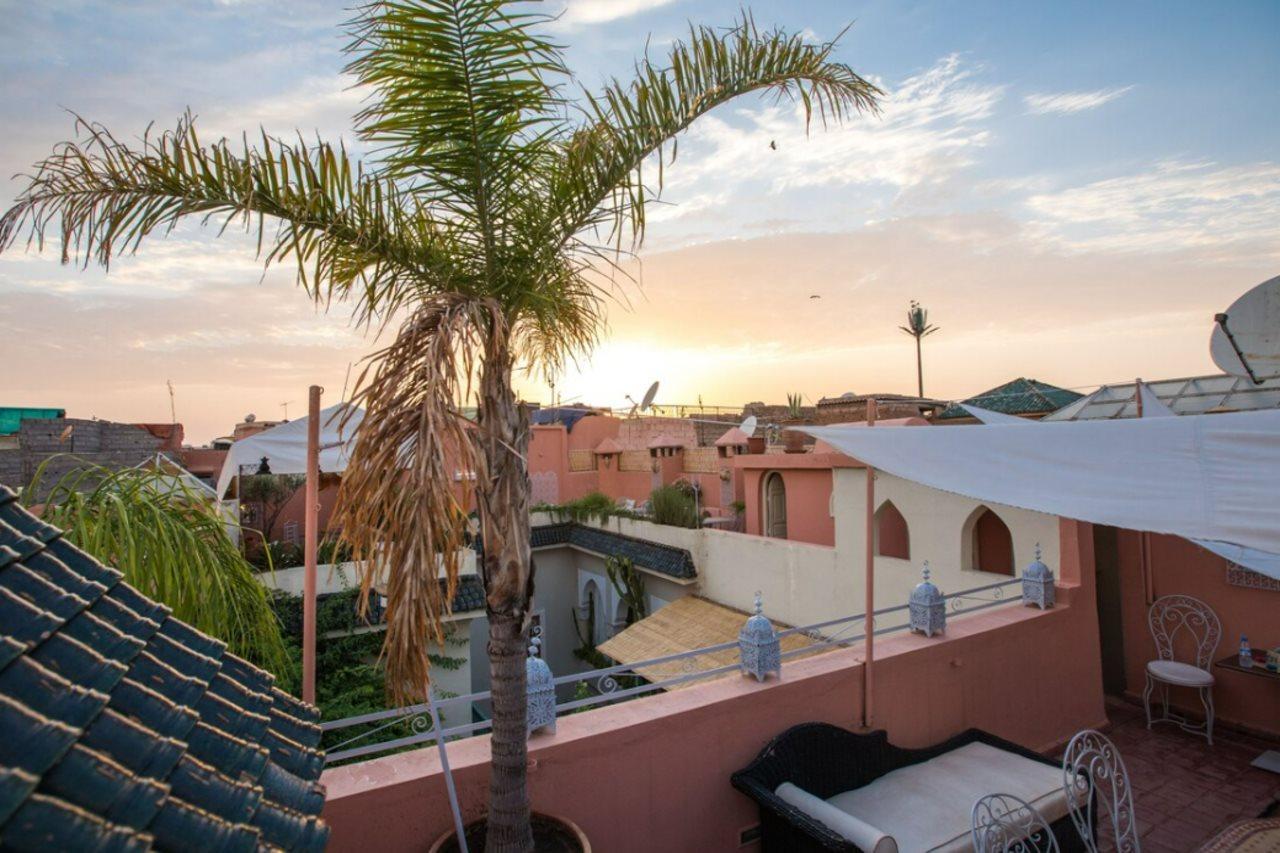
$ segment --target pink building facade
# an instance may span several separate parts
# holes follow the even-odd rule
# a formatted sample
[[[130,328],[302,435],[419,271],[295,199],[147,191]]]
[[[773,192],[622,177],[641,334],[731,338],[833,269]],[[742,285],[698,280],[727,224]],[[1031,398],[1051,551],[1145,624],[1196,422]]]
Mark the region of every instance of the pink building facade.
[[[748,440],[703,446],[694,422],[681,418],[620,418],[592,413],[567,426],[559,424],[533,426],[529,452],[529,466],[534,503],[558,504],[574,500],[596,490],[616,500],[647,501],[653,489],[682,480],[699,486],[701,507],[711,516],[734,515],[733,502],[744,500],[743,480],[734,463],[739,454],[747,453]],[[724,434],[741,433],[726,424]]]

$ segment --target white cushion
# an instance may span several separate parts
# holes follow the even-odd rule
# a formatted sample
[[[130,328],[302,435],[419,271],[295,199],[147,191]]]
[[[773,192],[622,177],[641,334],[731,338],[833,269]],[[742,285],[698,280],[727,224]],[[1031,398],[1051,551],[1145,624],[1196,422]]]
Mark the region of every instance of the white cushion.
[[[1001,792],[1017,795],[1036,808],[1049,824],[1067,815],[1067,800],[1061,768],[1033,760],[977,741],[923,763],[900,768],[863,787],[841,793],[826,801],[847,813],[871,821],[893,836],[903,851],[971,851],[971,819],[973,804],[985,794]]]
[[[1206,687],[1214,685],[1214,677],[1210,672],[1190,664],[1169,660],[1158,660],[1147,663],[1147,671],[1155,678],[1161,681],[1180,686],[1201,687]]]
[[[774,792],[779,798],[823,824],[838,835],[851,842],[867,853],[898,853],[898,846],[895,839],[857,817],[844,812],[820,798],[789,782],[783,782]]]

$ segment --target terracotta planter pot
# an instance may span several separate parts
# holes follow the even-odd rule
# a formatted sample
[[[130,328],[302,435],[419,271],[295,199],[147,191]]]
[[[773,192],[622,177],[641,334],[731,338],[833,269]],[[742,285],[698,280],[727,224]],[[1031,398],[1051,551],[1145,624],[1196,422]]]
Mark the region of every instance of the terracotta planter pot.
[[[801,453],[805,452],[805,445],[806,435],[798,431],[791,429],[784,429],[782,435],[785,453]]]
[[[569,819],[555,817],[535,812],[532,816],[535,836],[535,853],[567,853],[571,851],[578,853],[591,853],[591,845],[583,831]],[[455,853],[459,850],[456,840],[456,832],[451,829],[438,838],[429,849],[429,853]],[[482,830],[486,820],[482,818],[466,825],[469,849],[478,853],[483,851],[483,834],[478,838],[472,834],[478,829]]]

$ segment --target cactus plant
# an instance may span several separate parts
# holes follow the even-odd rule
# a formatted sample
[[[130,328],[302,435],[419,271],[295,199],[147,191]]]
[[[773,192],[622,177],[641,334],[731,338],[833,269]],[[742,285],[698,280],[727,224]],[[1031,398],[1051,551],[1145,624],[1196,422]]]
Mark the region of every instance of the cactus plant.
[[[625,557],[610,557],[604,562],[609,581],[627,608],[626,622],[628,626],[644,618],[647,614],[646,596],[643,577],[635,568],[631,560]]]

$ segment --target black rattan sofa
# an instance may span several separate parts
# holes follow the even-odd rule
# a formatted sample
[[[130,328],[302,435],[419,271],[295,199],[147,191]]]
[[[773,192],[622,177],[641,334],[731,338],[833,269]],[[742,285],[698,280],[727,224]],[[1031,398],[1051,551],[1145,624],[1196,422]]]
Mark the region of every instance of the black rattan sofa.
[[[820,851],[843,851],[863,853],[857,846],[818,821],[784,801],[773,792],[784,782],[789,782],[824,800],[846,791],[865,786],[897,769],[929,761],[946,753],[977,742],[1055,767],[1060,765],[1048,758],[979,729],[970,729],[936,745],[919,749],[900,748],[890,743],[883,729],[861,735],[826,723],[811,722],[794,726],[775,737],[749,765],[731,776],[733,786],[757,802],[760,811],[762,848],[765,853]],[[1068,814],[1050,825],[1063,851],[1086,851]]]

